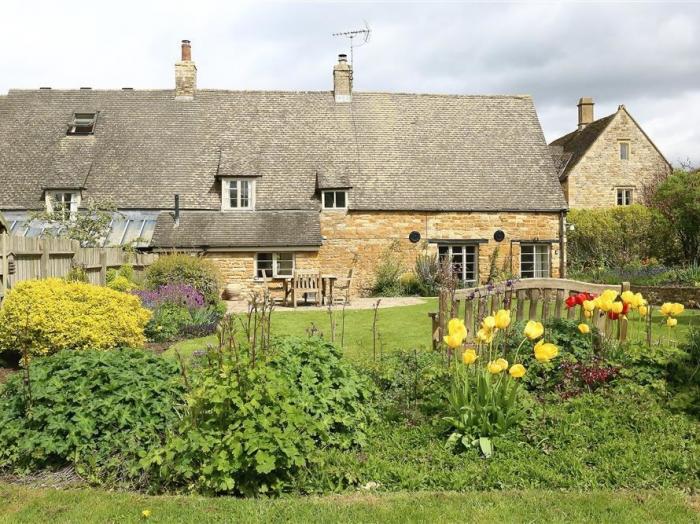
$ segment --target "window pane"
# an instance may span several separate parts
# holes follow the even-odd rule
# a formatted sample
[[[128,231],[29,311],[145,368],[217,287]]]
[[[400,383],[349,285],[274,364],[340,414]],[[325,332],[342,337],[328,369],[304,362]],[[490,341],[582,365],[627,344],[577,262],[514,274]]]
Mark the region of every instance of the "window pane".
[[[238,208],[238,182],[233,180],[232,180],[227,183],[229,183],[229,198],[230,204],[229,204],[231,208]]]
[[[346,193],[344,192],[338,192],[335,194],[336,200],[336,207],[339,208],[345,208],[346,206]]]
[[[291,277],[293,275],[294,263],[294,253],[277,253],[277,261],[276,276],[287,276]]]
[[[327,208],[331,208],[335,207],[335,193],[331,191],[326,191],[328,192],[324,192],[324,207]]]
[[[241,190],[240,207],[242,208],[246,208],[250,206],[249,201],[249,181],[245,180],[240,181]]]
[[[620,159],[623,160],[628,160],[629,158],[629,144],[624,142],[620,143]]]
[[[256,277],[261,278],[264,276],[270,279],[273,275],[273,257],[272,253],[258,253],[256,257]]]
[[[541,278],[545,278],[549,277],[549,256],[550,246],[546,244],[544,245],[537,245],[536,248],[537,255],[536,264],[536,272],[537,276]]]
[[[534,278],[535,274],[535,268],[534,245],[521,245],[521,278]]]

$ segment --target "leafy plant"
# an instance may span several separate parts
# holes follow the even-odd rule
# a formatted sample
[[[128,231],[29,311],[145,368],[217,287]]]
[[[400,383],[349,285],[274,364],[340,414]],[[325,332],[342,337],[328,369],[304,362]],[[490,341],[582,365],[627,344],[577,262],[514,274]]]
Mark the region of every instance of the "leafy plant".
[[[319,339],[291,339],[272,341],[271,346],[260,351],[246,341],[241,342],[236,319],[229,317],[222,322],[219,332],[219,348],[205,351],[189,374],[191,389],[187,397],[187,411],[180,425],[164,447],[151,453],[143,462],[144,467],[152,468],[162,487],[179,486],[210,493],[234,493],[249,495],[282,492],[299,470],[316,464],[318,448],[328,446],[344,449],[363,444],[368,421],[372,418],[368,385],[343,359],[335,347]]]
[[[134,296],[102,287],[80,282],[70,282],[55,278],[43,280],[28,280],[20,282],[8,293],[0,310],[0,350],[27,351],[33,355],[46,355],[65,349],[113,349],[121,347],[139,347],[145,342],[144,329],[151,315],[149,311],[141,307],[139,300]]]
[[[43,229],[42,235],[46,236],[63,237],[79,241],[82,247],[96,247],[100,246],[109,233],[112,221],[117,213],[117,207],[110,201],[90,200],[85,210],[70,215],[55,205],[56,210],[51,212],[47,211],[35,212],[30,216],[30,220],[40,220],[49,226]]]
[[[107,287],[122,292],[130,292],[138,288],[139,286],[135,281],[135,275],[133,267],[127,263],[116,269],[112,268],[107,271],[106,280]]]
[[[32,361],[28,371],[28,382],[19,373],[12,376],[0,391],[0,469],[26,473],[46,468],[59,468],[72,464],[78,473],[95,483],[110,484],[122,481],[139,484],[143,481],[138,463],[140,454],[160,443],[168,426],[177,419],[177,408],[183,391],[177,364],[147,352],[129,349],[111,352],[88,350],[79,352],[63,351],[49,357]]]
[[[374,283],[372,287],[372,296],[398,296],[402,294],[402,288],[400,278],[404,272],[405,268],[400,250],[400,245],[398,241],[393,241],[382,253],[380,257],[379,262],[375,270]]]
[[[150,290],[157,290],[163,286],[170,285],[189,285],[205,297],[206,302],[214,304],[218,301],[221,281],[220,275],[216,266],[206,259],[185,254],[173,254],[159,257],[148,269],[146,273],[146,288]]]
[[[672,402],[674,407],[683,409],[700,418],[700,328],[692,328],[688,334],[687,341],[680,346],[681,354],[668,365],[667,372],[675,397]]]

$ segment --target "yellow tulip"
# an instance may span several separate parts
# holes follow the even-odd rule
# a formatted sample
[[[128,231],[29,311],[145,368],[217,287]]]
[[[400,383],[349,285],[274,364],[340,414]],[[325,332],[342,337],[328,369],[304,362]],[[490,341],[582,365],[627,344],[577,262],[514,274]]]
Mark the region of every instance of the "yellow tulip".
[[[487,368],[488,372],[492,374],[497,374],[503,371],[503,369],[500,364],[496,361],[492,361],[488,363]]]
[[[648,308],[644,305],[640,305],[638,309],[638,311],[641,317],[646,317],[648,310]]]
[[[457,334],[453,335],[447,335],[443,337],[444,342],[451,348],[456,348],[462,345],[464,338]]]
[[[521,364],[516,364],[511,367],[509,371],[510,375],[514,378],[520,378],[524,376],[526,372],[526,368]]]
[[[595,308],[596,304],[594,300],[584,300],[583,305],[584,311],[588,312],[592,312]]]
[[[613,301],[602,296],[596,299],[596,305],[601,311],[606,312],[610,311],[612,309],[613,305]]]
[[[489,344],[493,341],[494,334],[491,330],[481,327],[477,332],[477,340],[484,343]]]
[[[590,333],[590,329],[589,325],[585,323],[582,323],[578,325],[578,329],[582,334],[586,334]]]
[[[505,310],[501,309],[496,313],[495,318],[495,324],[496,328],[501,329],[505,329],[510,325],[511,321],[511,313],[509,310]]]
[[[642,294],[638,292],[634,296],[634,300],[632,305],[636,308],[647,305],[646,304],[646,300],[644,299]]]
[[[611,311],[614,313],[619,314],[623,312],[624,306],[623,302],[617,301],[616,301],[611,304],[610,312]]]
[[[613,301],[617,298],[619,293],[615,290],[607,289],[608,290],[604,290],[600,297],[604,298],[606,300]]]
[[[672,314],[673,304],[668,302],[661,305],[660,311],[663,316],[669,316]]]
[[[504,370],[508,369],[509,364],[507,360],[503,358],[498,358],[495,362],[501,366],[502,370]]]
[[[675,318],[669,317],[666,322],[667,326],[671,327],[672,328],[677,326],[678,320]]]
[[[590,311],[585,311],[584,309],[584,314],[585,318],[591,318],[592,316],[592,312]]]
[[[478,355],[476,353],[474,349],[468,349],[463,353],[462,357],[464,364],[468,365],[472,364],[478,359]]]
[[[496,326],[496,321],[495,317],[490,315],[490,316],[485,317],[482,322],[482,327],[483,327],[490,330],[495,328]]]
[[[542,323],[530,320],[526,325],[524,329],[524,334],[529,340],[533,341],[542,336],[544,332],[544,328]]]
[[[623,292],[622,292],[620,296],[623,302],[623,303],[633,305],[635,300],[635,294],[631,291],[627,290]]]
[[[534,354],[537,361],[541,362],[548,362],[554,358],[558,355],[558,348],[554,344],[550,343],[545,343],[543,339],[535,345],[534,350]]]
[[[684,309],[684,305],[679,303],[673,303],[671,306],[671,315],[676,316],[677,316],[683,313]]]
[[[459,335],[464,339],[467,335],[467,331],[463,319],[453,318],[448,323],[448,331],[449,335]]]

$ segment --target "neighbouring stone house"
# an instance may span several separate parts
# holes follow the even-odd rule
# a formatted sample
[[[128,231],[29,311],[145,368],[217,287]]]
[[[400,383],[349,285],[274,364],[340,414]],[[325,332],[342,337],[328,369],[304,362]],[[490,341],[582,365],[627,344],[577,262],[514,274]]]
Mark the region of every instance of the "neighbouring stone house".
[[[75,90],[12,90],[0,99],[0,202],[13,234],[39,235],[43,225],[27,222],[29,212],[46,207],[75,214],[90,200],[111,200],[118,208],[107,244],[133,243],[143,250],[191,252],[214,260],[228,283],[239,283],[243,291],[261,284],[262,276],[288,277],[295,268],[319,268],[323,273],[343,276],[354,267],[353,294],[365,293],[373,283],[375,267],[387,249],[397,252],[410,272],[419,253],[431,253],[452,259],[454,271],[466,285],[487,280],[494,250],[497,265],[523,277],[559,276],[564,263],[562,252],[566,202],[530,96],[478,96],[352,92],[352,67],[341,54],[332,72],[333,90],[317,92],[238,91],[198,89],[189,41],[183,41],[174,90],[97,90],[82,88]]]
[[[601,208],[642,202],[644,189],[671,174],[672,167],[660,151],[623,105],[619,106],[617,112],[600,119],[594,120],[594,101],[590,98],[580,98],[578,105],[578,126],[576,130],[553,141],[550,145],[564,193],[570,208]]]

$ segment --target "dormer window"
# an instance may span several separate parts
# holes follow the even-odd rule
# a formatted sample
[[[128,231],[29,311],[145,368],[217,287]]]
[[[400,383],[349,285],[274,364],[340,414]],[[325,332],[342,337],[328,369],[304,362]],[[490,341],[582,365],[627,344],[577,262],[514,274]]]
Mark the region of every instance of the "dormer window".
[[[59,216],[61,220],[66,220],[75,217],[80,204],[80,193],[77,191],[52,190],[54,191],[46,191],[46,208],[48,213],[54,214]]]
[[[250,210],[254,209],[255,197],[255,180],[244,178],[231,178],[227,179],[222,179],[222,210]]]
[[[93,135],[96,121],[96,113],[75,113],[72,122],[69,126],[67,133],[67,135]]]
[[[343,190],[324,190],[322,193],[322,197],[323,209],[329,210],[336,209],[342,210],[347,209],[347,191]]]

